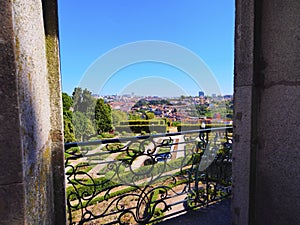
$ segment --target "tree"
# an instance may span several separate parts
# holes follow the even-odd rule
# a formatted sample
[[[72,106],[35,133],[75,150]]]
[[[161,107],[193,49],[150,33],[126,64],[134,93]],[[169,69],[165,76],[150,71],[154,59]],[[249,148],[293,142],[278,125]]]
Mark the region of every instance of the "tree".
[[[129,115],[129,120],[141,120],[142,119],[140,114],[136,113],[132,113],[130,114]]]
[[[74,127],[72,121],[73,118],[72,111],[70,110],[73,105],[73,101],[71,97],[66,93],[62,93],[63,112],[64,133],[64,142],[71,142],[75,141],[74,131]]]
[[[63,110],[65,111],[69,111],[70,109],[73,105],[73,100],[68,94],[63,92],[62,95]]]
[[[74,111],[81,111],[80,109],[80,105],[82,101],[82,89],[78,87],[76,88],[75,88],[72,94],[72,99],[74,103]]]
[[[138,102],[137,101],[133,107],[134,108],[138,108],[144,106],[149,107],[149,105],[171,105],[171,103],[167,100],[163,99],[149,100],[144,99],[140,99]]]
[[[198,104],[197,106],[196,104],[196,109],[199,116],[204,116],[207,112],[208,114],[208,106],[205,104]]]
[[[112,121],[113,125],[117,125],[122,121],[126,121],[127,119],[127,113],[120,110],[112,110]]]
[[[64,132],[64,142],[73,142],[75,141],[74,128],[72,121],[72,115],[67,115],[65,112],[63,115]]]
[[[74,112],[73,117],[73,122],[75,130],[75,137],[77,140],[78,141],[86,141],[88,137],[96,133],[92,122],[88,117],[81,112],[77,111],[78,112]]]
[[[81,87],[76,87],[78,88],[75,88],[72,95],[74,113],[73,111],[73,120],[72,120],[74,128],[75,137],[78,141],[82,141],[87,139],[90,136],[96,134],[95,127],[95,106],[96,100],[92,95],[92,94],[89,90],[80,88]]]
[[[76,87],[78,88],[75,88],[73,94],[72,93],[74,104],[74,109],[75,113],[77,111],[82,113],[86,116],[92,121],[94,118],[94,112],[96,101],[97,100],[93,97],[91,92],[86,89],[82,90],[80,87]]]
[[[146,120],[150,120],[155,118],[155,114],[152,112],[147,112],[145,113],[146,115]]]
[[[109,104],[105,104],[103,99],[97,99],[95,109],[95,121],[97,133],[99,134],[103,132],[107,132],[111,130],[112,130],[112,119],[111,108]]]

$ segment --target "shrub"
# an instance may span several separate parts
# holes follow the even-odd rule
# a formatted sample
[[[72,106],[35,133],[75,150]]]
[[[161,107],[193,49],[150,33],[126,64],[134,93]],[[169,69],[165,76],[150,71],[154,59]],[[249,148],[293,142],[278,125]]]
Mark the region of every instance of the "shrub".
[[[167,126],[165,125],[145,125],[119,125],[121,126],[116,126],[116,129],[117,131],[122,133],[123,134],[124,130],[127,133],[142,133],[140,132],[145,131],[147,133],[154,132],[154,131],[158,133],[166,133]]]
[[[177,126],[178,132],[184,131],[195,130],[203,129],[202,127],[201,129],[201,124],[180,124]],[[225,125],[223,124],[206,124],[206,125],[205,129],[214,128],[221,127],[225,127]]]
[[[180,121],[174,121],[173,123],[172,121],[172,126],[178,127],[181,123]]]
[[[93,137],[88,140],[90,141],[94,141],[100,139],[97,137]]]
[[[124,147],[124,144],[120,143],[111,143],[107,145],[105,149],[105,150],[114,151],[120,150],[120,149]]]
[[[77,174],[80,170],[80,172],[84,172],[86,173],[90,171],[93,167],[94,166],[90,166],[88,162],[82,162],[78,164],[74,167],[74,169],[69,167],[70,168],[66,173],[66,175],[70,175],[74,172],[76,172],[73,170],[77,170],[76,171]],[[68,168],[67,166],[66,168]]]
[[[113,138],[115,135],[111,133],[101,133],[101,134],[97,136],[101,139]]]
[[[95,193],[99,193],[108,189],[116,185],[116,183],[112,181],[108,180],[104,178],[97,178],[93,180],[84,180],[79,182],[83,184],[73,183],[73,186],[71,186],[66,189],[66,193],[70,201],[75,200],[79,197],[76,195],[79,195],[81,199],[83,195],[86,196],[91,195]],[[76,191],[74,187],[74,185],[76,187]]]
[[[65,154],[65,159],[69,159],[68,158],[73,156],[75,155],[79,156],[81,153],[80,148],[78,147],[72,147],[66,150],[65,151],[64,156]]]

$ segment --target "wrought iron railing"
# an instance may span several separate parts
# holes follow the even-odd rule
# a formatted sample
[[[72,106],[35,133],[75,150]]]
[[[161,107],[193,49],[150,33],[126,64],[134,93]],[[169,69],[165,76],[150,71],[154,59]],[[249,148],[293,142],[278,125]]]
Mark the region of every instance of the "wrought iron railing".
[[[180,214],[192,209],[207,206],[226,197],[231,194],[231,160],[232,127],[214,128],[153,135],[111,139],[87,142],[65,143],[65,159],[68,220],[70,224],[143,224],[154,223]]]

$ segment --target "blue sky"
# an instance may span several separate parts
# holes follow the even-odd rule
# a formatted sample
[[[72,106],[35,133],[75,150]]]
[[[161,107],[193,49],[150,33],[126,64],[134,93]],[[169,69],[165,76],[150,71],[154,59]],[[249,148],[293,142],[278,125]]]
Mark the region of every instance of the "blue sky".
[[[71,94],[74,88],[79,85],[81,81],[93,63],[97,63],[108,52],[121,46],[130,43],[148,40],[154,40],[173,43],[194,53],[207,65],[214,75],[220,87],[222,94],[233,94],[233,55],[234,21],[234,1],[206,0],[99,0],[72,1],[59,0],[59,17],[60,39],[62,81],[63,91]],[[102,94],[124,94],[133,92],[136,94],[170,96],[182,94],[197,95],[199,89],[206,90],[202,85],[196,84],[195,79],[185,72],[173,66],[159,62],[140,62],[125,66],[109,76],[105,82],[99,85],[100,89],[90,91]],[[93,76],[103,76],[101,69]],[[164,54],[158,49],[157,54]],[[112,59],[110,64],[115,64]]]

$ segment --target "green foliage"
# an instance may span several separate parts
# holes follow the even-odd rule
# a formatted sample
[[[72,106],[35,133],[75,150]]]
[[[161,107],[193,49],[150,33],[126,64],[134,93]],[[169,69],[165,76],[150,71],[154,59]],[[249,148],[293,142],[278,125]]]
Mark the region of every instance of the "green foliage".
[[[65,144],[67,142],[73,142],[75,141],[74,128],[72,122],[72,116],[68,115],[64,113],[63,116],[64,132],[64,140]]]
[[[210,111],[209,111],[205,113],[205,116],[208,118],[213,118],[213,113]]]
[[[147,133],[165,133],[167,128],[166,123],[165,125],[165,120],[142,120],[138,119],[140,120],[136,120],[122,121],[121,120],[120,125],[115,127],[115,130],[119,132],[123,132],[124,131],[128,133],[140,133],[143,131]]]
[[[226,106],[226,118],[231,119],[233,118],[233,100],[228,100],[225,102]]]
[[[139,107],[153,105],[171,105],[169,101],[164,99],[152,100],[141,99],[132,107],[137,107],[135,108]]]
[[[136,113],[134,114],[129,114],[129,120],[141,120],[141,114]]]
[[[97,133],[99,134],[103,132],[107,132],[112,130],[112,118],[111,109],[109,104],[105,104],[103,99],[99,99],[96,101],[95,112],[95,121]]]
[[[83,202],[82,207],[87,207],[85,206],[92,205],[98,203],[99,203],[106,200],[120,195],[127,194],[127,193],[135,191],[138,188],[136,187],[129,187],[113,192],[112,192],[108,195],[97,197],[92,199],[91,201]],[[75,208],[72,208],[72,212],[73,211],[77,210],[81,208],[80,206],[82,205],[78,204],[77,206],[79,207]]]
[[[122,121],[121,120],[120,125],[147,125],[165,125],[165,120],[131,120],[129,121]]]
[[[82,90],[82,88],[78,87],[74,89],[74,91],[72,95],[73,103],[73,109],[74,109],[72,122],[74,127],[74,131],[76,140],[79,141],[83,141],[87,140],[90,136],[95,134],[96,133],[93,122],[94,122],[95,105],[96,101],[91,92],[86,89]]]
[[[170,148],[162,147],[159,148],[157,153],[159,154],[168,153],[170,152]]]
[[[204,104],[198,104],[197,106],[196,104],[196,109],[198,113],[198,115],[203,116],[207,113],[208,113],[209,109],[208,110],[208,105]]]
[[[82,162],[76,165],[76,173],[80,171],[81,172],[89,172],[93,167],[94,166],[90,166],[88,162]],[[70,175],[74,172],[72,167],[71,169],[69,169],[66,173],[66,175]]]
[[[87,141],[95,141],[101,139],[97,136],[94,136],[88,139],[90,140]]]
[[[145,115],[146,113],[146,118],[147,120],[151,120],[155,118],[155,114],[152,112],[146,112]]]
[[[113,138],[114,136],[114,134],[108,133],[100,133],[102,134],[98,135],[98,138],[101,139]]]
[[[122,132],[123,134],[124,130],[126,133],[141,133],[143,131],[147,133],[155,132],[160,133],[166,133],[167,126],[165,125],[155,125],[151,126],[147,125],[128,125],[130,126],[123,125],[119,125],[121,126],[116,126],[115,128],[118,132]]]
[[[96,99],[92,96],[92,93],[86,89],[82,90],[80,87],[76,87],[78,88],[75,88],[72,96],[73,96],[74,106],[74,112],[79,112],[83,113],[87,118],[89,118],[92,122],[94,118]]]
[[[192,130],[197,130],[202,129],[201,126],[201,124],[181,124],[177,126],[178,132]],[[206,124],[206,125],[205,129],[214,128],[220,127],[224,127],[224,124]]]
[[[107,150],[111,151],[115,151],[120,149],[120,148],[124,147],[124,144],[120,143],[111,143],[107,145]]]
[[[73,105],[73,100],[68,94],[63,92],[62,95],[63,111],[67,111],[70,110],[70,109]]]
[[[81,196],[84,194],[86,196],[93,194],[94,192],[99,193],[108,189],[116,185],[117,184],[112,181],[108,180],[102,177],[103,178],[97,178],[92,180],[88,180],[84,181],[83,179],[80,183],[82,184],[79,184],[75,182],[74,183],[73,185],[76,187],[77,191],[77,193],[75,190],[73,186],[71,186],[66,189],[66,193],[70,200],[75,200],[77,199],[77,195],[73,194],[75,193],[80,195]]]
[[[188,111],[188,115],[194,117],[198,117],[205,116],[209,114],[210,116],[211,111],[208,106],[207,104],[199,104],[195,105],[195,108],[191,108],[188,110],[186,111]]]
[[[140,174],[142,175],[136,179],[143,179],[151,177],[174,170],[178,170],[180,174],[180,172],[182,167],[192,164],[192,155],[190,155],[186,157],[182,157],[166,162],[160,162],[156,163],[153,165],[146,165],[139,168],[135,170],[135,174]],[[122,172],[124,171],[118,171],[120,172],[118,176],[119,176],[121,180],[125,181],[131,181],[132,179],[132,172],[130,171]],[[126,159],[129,163],[132,160],[130,156],[126,155]],[[106,176],[107,174],[106,178],[113,175],[107,173]],[[118,160],[125,161],[124,157],[123,155],[123,160],[120,159]]]
[[[77,155],[77,156],[81,154],[80,149],[79,147],[72,147],[68,149],[65,151],[65,159],[69,159],[67,158],[72,157],[75,155]]]
[[[71,110],[70,110],[73,104],[73,101],[71,97],[66,93],[62,93],[63,112],[64,133],[64,142],[71,142],[75,141],[74,131],[74,127],[72,122],[73,116],[73,114]]]
[[[91,120],[81,112],[77,111],[78,112],[74,112],[73,117],[73,122],[75,130],[75,136],[76,140],[80,141],[84,141],[87,140],[88,137],[94,134],[95,134],[95,130]]]
[[[113,125],[119,125],[120,122],[123,121],[127,120],[127,114],[124,112],[120,110],[113,110],[111,111],[112,115],[112,121]]]
[[[174,121],[173,123],[172,121],[172,126],[177,127],[181,124],[181,121]]]

